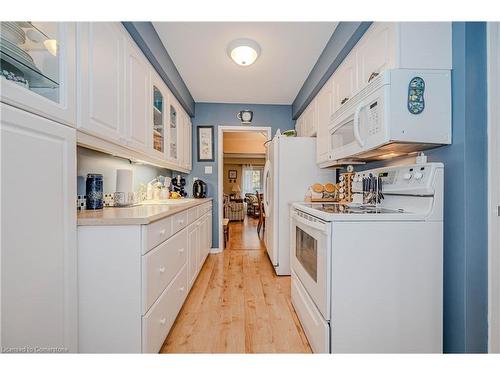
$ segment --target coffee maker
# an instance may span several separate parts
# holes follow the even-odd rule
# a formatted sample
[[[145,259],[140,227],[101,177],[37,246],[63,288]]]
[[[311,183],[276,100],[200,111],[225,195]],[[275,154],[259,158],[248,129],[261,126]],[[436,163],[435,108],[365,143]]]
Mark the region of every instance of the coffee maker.
[[[206,198],[207,196],[207,184],[203,181],[199,179],[196,179],[193,183],[193,197],[196,198]]]
[[[171,185],[171,190],[178,193],[183,197],[187,197],[187,193],[185,190],[186,181],[184,177],[177,175],[176,177],[172,178]]]

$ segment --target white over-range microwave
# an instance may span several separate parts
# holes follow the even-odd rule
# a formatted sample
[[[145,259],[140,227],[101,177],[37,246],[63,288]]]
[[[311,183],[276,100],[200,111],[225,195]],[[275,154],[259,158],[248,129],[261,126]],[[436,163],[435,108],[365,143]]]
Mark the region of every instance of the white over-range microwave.
[[[451,70],[418,70],[396,69],[383,72],[333,114],[329,127],[329,158],[328,165],[342,164],[347,161],[363,161],[387,159],[451,143]]]

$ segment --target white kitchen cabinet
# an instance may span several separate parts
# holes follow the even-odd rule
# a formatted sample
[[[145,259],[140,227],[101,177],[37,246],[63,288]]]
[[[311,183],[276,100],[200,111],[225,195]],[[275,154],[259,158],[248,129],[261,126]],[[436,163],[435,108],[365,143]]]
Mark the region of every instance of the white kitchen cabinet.
[[[2,59],[1,68],[27,80],[28,86],[26,87],[0,76],[0,82],[1,88],[0,93],[2,102],[10,104],[49,119],[75,127],[76,123],[76,93],[75,78],[76,54],[75,50],[76,38],[76,24],[72,22],[23,22],[22,28],[24,33],[28,33],[34,40],[26,37],[26,42],[20,47],[16,45],[12,48],[21,48],[29,57],[33,61],[24,61],[17,55],[6,49],[2,49]],[[6,24],[4,31],[0,30],[0,34],[6,31]],[[5,43],[9,43],[8,39]]]
[[[330,78],[325,84],[319,93],[316,99],[317,145],[316,149],[317,153],[317,163],[320,164],[328,161],[329,145],[328,146],[329,136],[328,127],[330,123],[333,112],[333,87],[334,85],[333,78]]]
[[[79,23],[77,27],[77,53],[79,64],[77,75],[78,87],[77,99],[78,111],[77,123],[79,144],[115,155],[131,159],[144,160],[166,168],[188,172],[191,168],[191,129],[187,130],[186,119],[187,115],[155,70],[121,24],[110,22],[97,22],[93,23]]]
[[[309,105],[306,109],[304,117],[304,136],[308,137],[312,137],[316,136],[317,129],[316,116],[316,100],[314,99]]]
[[[182,119],[180,111],[180,106],[175,98],[170,94],[169,101],[169,143],[169,159],[174,163],[179,164],[179,142],[178,144],[180,130],[179,129],[181,126]]]
[[[193,285],[198,273],[200,253],[200,226],[201,220],[191,225],[188,229],[188,278],[189,288]]]
[[[151,75],[151,108],[152,114],[150,117],[150,126],[148,132],[152,148],[153,155],[162,159],[168,159],[168,133],[167,128],[168,114],[167,116],[168,109],[167,107],[169,91],[164,83],[156,72],[152,70]]]
[[[78,93],[78,118],[77,125],[79,130],[109,141],[122,145],[126,145],[125,110],[124,102],[126,85],[125,78],[125,66],[124,51],[125,45],[124,30],[120,23],[106,22],[93,22],[91,23],[79,23],[77,27],[78,40],[77,44],[78,58],[79,63],[77,75]]]
[[[355,57],[357,66],[356,70],[358,87],[356,87],[356,91],[361,90],[379,74],[383,71],[394,67],[396,62],[395,57],[396,46],[395,42],[396,32],[396,23],[375,22],[366,33],[364,37],[358,42],[354,50]]]
[[[126,77],[125,102],[126,118],[127,138],[126,142],[127,146],[137,151],[146,153],[150,153],[153,147],[149,135],[149,129],[150,119],[152,115],[151,99],[152,95],[150,80],[150,67],[149,63],[134,42],[130,40],[126,44]]]
[[[334,95],[333,110],[334,112],[338,109],[350,99],[354,95],[357,86],[356,63],[356,59],[354,54],[350,53],[335,72],[334,77]]]
[[[207,221],[207,217],[211,212],[212,201],[203,201],[198,205],[148,224],[128,224],[78,225],[78,327],[79,331],[78,348],[80,352],[91,353],[157,353],[165,340],[208,254],[206,249],[207,235],[201,233],[203,225],[205,233],[211,232],[211,221]]]
[[[0,345],[5,351],[9,348],[55,348],[64,352],[77,352],[77,274],[76,241],[76,131],[72,128],[5,104],[1,104],[0,132],[1,136],[1,250],[1,330]]]

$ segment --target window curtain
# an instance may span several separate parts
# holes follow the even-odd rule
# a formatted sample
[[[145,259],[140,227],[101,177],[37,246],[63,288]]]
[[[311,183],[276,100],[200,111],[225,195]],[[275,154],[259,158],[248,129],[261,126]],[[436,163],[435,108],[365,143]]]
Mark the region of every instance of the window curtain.
[[[253,195],[257,191],[262,192],[263,182],[263,166],[254,166],[249,164],[247,165],[243,165],[242,174],[243,179],[242,181],[243,189],[242,187],[243,194],[252,193]]]

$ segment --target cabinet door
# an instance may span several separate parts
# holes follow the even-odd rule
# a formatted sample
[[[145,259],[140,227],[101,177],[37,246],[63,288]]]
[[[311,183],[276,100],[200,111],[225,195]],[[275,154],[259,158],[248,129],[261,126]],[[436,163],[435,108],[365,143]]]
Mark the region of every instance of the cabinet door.
[[[119,23],[103,22],[94,22],[90,23],[77,23],[79,65],[78,70],[78,82],[79,90],[78,94],[79,112],[77,125],[80,130],[118,144],[125,145],[124,106],[124,41],[123,28]]]
[[[355,47],[357,64],[357,79],[358,85],[357,90],[361,90],[377,75],[383,71],[394,67],[395,63],[395,23],[382,22],[382,23],[375,22],[372,25]]]
[[[10,73],[18,79],[25,80],[26,85],[17,83],[0,75],[1,85],[1,101],[37,114],[44,117],[72,126],[76,126],[76,95],[75,76],[76,54],[75,50],[76,38],[76,23],[48,22],[23,22],[22,24],[14,22],[1,22],[0,33],[4,38],[0,49],[2,53],[0,64],[1,71]],[[12,41],[13,32],[22,35],[29,35],[21,45],[21,40]]]
[[[150,140],[152,147],[152,153],[156,156],[162,159],[167,159],[168,154],[167,149],[168,145],[167,128],[167,122],[168,116],[166,115],[168,107],[167,100],[168,96],[168,92],[162,80],[155,72],[151,72],[151,102],[150,104],[152,113],[149,130]]]
[[[353,96],[356,85],[356,62],[355,55],[349,54],[335,73],[333,78],[334,82],[334,93],[335,97],[333,105],[333,110],[334,112],[349,100]]]
[[[35,347],[48,348],[63,348],[71,353],[77,351],[77,280],[76,235],[76,130],[5,104],[0,104],[1,164],[2,175],[1,182],[1,309],[2,328],[0,341],[3,348]],[[25,180],[29,170],[29,181]]]
[[[179,159],[178,147],[179,125],[180,120],[179,106],[173,95],[170,95],[169,114],[169,139],[170,143],[169,148],[169,158],[173,163],[178,163]]]
[[[125,103],[127,132],[127,146],[135,150],[142,152],[149,153],[153,146],[149,141],[149,127],[152,110],[150,105],[152,93],[150,89],[150,70],[149,63],[134,42],[129,40],[127,44],[126,63],[126,99]]]
[[[199,237],[200,229],[200,221],[197,221],[190,226],[188,230],[188,273],[189,287],[192,286],[196,278],[198,269],[199,245],[200,241]]]
[[[187,119],[186,134],[186,152],[187,156],[186,163],[186,168],[190,170],[192,169],[193,165],[193,124],[191,123],[191,119],[188,115]]]
[[[305,110],[303,126],[304,128],[303,132],[303,136],[310,137],[315,136],[316,134],[316,100],[314,99]]]
[[[201,241],[200,242],[200,256],[198,260],[198,269],[201,269],[202,266],[206,257],[208,248],[208,232],[207,228],[208,222],[206,214],[205,214],[203,218],[201,219],[200,234]]]
[[[317,97],[316,103],[317,123],[317,163],[320,163],[328,161],[328,127],[331,120],[333,101],[333,79],[327,81]]]

